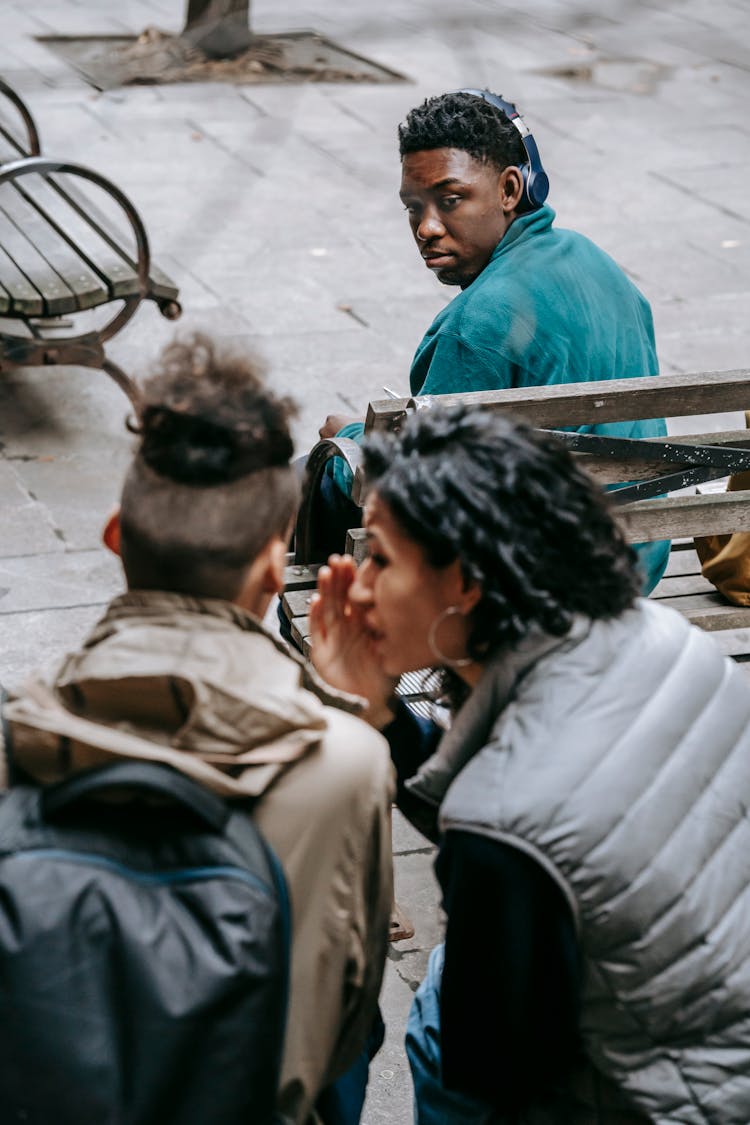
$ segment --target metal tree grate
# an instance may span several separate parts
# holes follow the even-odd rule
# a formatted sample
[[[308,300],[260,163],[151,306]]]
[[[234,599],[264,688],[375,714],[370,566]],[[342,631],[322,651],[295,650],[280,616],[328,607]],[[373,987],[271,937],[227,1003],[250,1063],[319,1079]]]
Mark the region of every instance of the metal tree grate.
[[[150,27],[137,37],[111,36],[38,36],[37,40],[62,57],[99,91],[135,84],[164,84],[180,82],[217,82],[243,84],[320,82],[377,83],[407,81],[403,75],[342,47],[313,31],[304,31],[254,36],[250,47],[235,58],[213,59],[181,37],[170,35]]]

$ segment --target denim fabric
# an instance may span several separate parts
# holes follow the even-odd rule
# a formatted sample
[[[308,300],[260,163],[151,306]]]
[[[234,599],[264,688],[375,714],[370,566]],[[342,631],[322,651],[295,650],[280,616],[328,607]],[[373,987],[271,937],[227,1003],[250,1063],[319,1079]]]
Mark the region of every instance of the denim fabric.
[[[667,540],[650,542],[632,544],[638,556],[638,564],[642,578],[641,594],[645,597],[651,593],[663,576],[669,560],[671,541]]]
[[[334,481],[338,490],[347,498],[351,496],[353,481],[353,475],[346,461],[342,458],[336,456],[332,461],[328,470],[328,474]],[[336,438],[345,438],[355,441],[361,445],[364,437],[364,422],[353,422],[343,427],[337,434]]]
[[[365,1101],[369,1072],[369,1064],[382,1045],[385,1033],[385,1026],[378,1008],[370,1035],[361,1053],[346,1073],[341,1076],[325,1090],[321,1093],[316,1104],[316,1111],[324,1125],[358,1125]]]
[[[406,1051],[412,1073],[415,1100],[414,1111],[414,1125],[489,1125],[495,1119],[492,1108],[485,1103],[444,1088],[441,1081],[440,1014],[440,989],[444,959],[444,945],[439,945],[431,953],[425,978],[415,995],[408,1019],[406,1034]]]

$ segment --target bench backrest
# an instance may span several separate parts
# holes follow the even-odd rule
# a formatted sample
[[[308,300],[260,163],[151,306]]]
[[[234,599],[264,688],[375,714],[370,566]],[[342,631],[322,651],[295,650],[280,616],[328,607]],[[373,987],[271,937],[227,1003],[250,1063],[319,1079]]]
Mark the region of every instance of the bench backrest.
[[[589,425],[654,417],[671,418],[745,411],[750,405],[750,370],[740,370],[561,385],[540,388],[410,399],[372,401],[367,410],[366,432],[397,429],[410,412],[446,403],[461,402],[514,414],[541,428]],[[670,437],[666,443],[652,438],[628,445],[629,456],[623,457],[616,441],[608,451],[575,454],[602,485],[628,481],[652,482],[666,475],[671,477],[669,488],[679,488],[680,480],[690,481],[690,474],[705,472],[704,480],[750,468],[750,430],[707,432],[701,417],[690,435]],[[677,539],[750,530],[750,490],[697,495],[684,494],[623,504],[615,509],[630,542]],[[704,577],[692,543],[674,544],[666,575],[652,595],[681,612],[696,625],[709,630],[743,630],[750,627],[750,609],[727,603]],[[309,604],[315,585],[317,568],[306,551],[313,540],[310,503],[304,505],[298,524],[297,553],[287,569],[282,606],[296,644],[304,652],[309,651]],[[363,485],[357,444],[342,439],[318,443],[307,460],[315,476],[324,471],[328,457],[343,453],[355,471],[354,498],[361,503]],[[365,556],[364,532],[357,528],[350,530],[346,550],[357,558]],[[728,632],[725,648],[737,658],[748,659],[742,633]],[[702,464],[708,457],[721,462],[713,466]]]
[[[147,281],[138,275],[144,251],[133,234],[123,229],[118,215],[111,216],[80,192],[80,178],[90,179],[115,199],[132,228],[143,226],[131,203],[105,179],[79,166],[29,159],[39,154],[39,136],[30,112],[16,92],[0,78],[0,315],[22,319],[67,315],[117,300],[148,295],[161,303],[177,302],[177,286],[152,263],[148,262]]]
[[[750,370],[685,374],[565,384],[526,389],[469,393],[428,398],[375,400],[367,407],[366,432],[397,429],[411,411],[460,402],[519,416],[538,428],[553,429],[653,418],[714,414],[747,410],[750,405]],[[750,432],[743,430],[702,433],[671,437],[665,443],[652,438],[626,444],[626,456],[621,442],[599,443],[612,446],[604,451],[578,453],[585,466],[602,485],[633,481],[653,481],[674,476],[664,491],[689,485],[696,465],[711,459],[711,455],[699,452],[707,446],[720,450],[714,468],[705,465],[701,480],[713,479],[750,468]],[[637,500],[616,509],[631,542],[750,530],[750,493],[737,492],[729,494],[670,496],[664,499]],[[360,468],[356,469],[353,499],[360,504],[364,487]]]

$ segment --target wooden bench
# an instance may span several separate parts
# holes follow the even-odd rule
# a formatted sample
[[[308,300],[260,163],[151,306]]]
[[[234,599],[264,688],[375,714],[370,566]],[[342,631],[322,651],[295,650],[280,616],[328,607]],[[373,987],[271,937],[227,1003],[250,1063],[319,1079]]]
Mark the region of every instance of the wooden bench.
[[[701,574],[691,537],[750,530],[750,492],[695,494],[696,486],[750,468],[750,430],[697,433],[665,439],[621,440],[565,432],[559,435],[602,486],[628,481],[629,487],[611,492],[616,514],[630,542],[672,539],[669,568],[652,595],[680,611],[695,624],[707,630],[736,630],[750,627],[750,609],[729,604]],[[740,370],[549,386],[538,388],[370,402],[367,413],[365,433],[397,429],[410,412],[461,402],[510,413],[544,429],[659,417],[678,417],[744,411],[750,404],[750,370]],[[309,505],[303,505],[297,527],[295,559],[290,560],[282,606],[296,643],[304,652],[309,648],[307,610],[318,567],[310,564],[312,535]],[[317,481],[331,456],[344,456],[354,473],[353,500],[361,503],[362,485],[359,447],[352,441],[332,439],[316,444],[308,461],[310,477]],[[347,550],[359,559],[365,552],[364,532],[356,528],[349,532]],[[404,684],[401,690],[408,695],[412,685]],[[744,650],[732,654],[742,658]]]
[[[144,298],[155,301],[163,315],[173,320],[181,314],[177,285],[151,261],[148,238],[139,214],[125,194],[103,176],[81,165],[42,157],[38,129],[25,103],[8,84],[0,82],[0,170],[0,372],[24,365],[75,364],[105,370],[134,401],[135,387],[128,375],[104,353],[104,346],[131,318]],[[79,188],[82,180],[96,185],[118,205],[130,228],[128,235]],[[113,302],[121,303],[112,316],[96,325],[90,311]]]
[[[702,578],[692,536],[750,530],[750,491],[694,495],[688,489],[750,467],[750,430],[737,430],[625,442],[573,434],[559,434],[601,486],[629,481],[629,491],[615,497],[616,513],[630,542],[673,540],[667,573],[651,595],[680,611],[695,624],[707,630],[734,630],[750,627],[750,609],[730,605]],[[562,385],[530,389],[370,402],[364,432],[397,430],[410,413],[440,405],[460,402],[517,415],[537,427],[547,429],[658,417],[675,417],[745,411],[750,404],[750,371],[745,370]],[[310,562],[313,532],[309,499],[332,456],[344,456],[354,475],[353,500],[361,504],[363,489],[359,445],[344,438],[319,441],[308,458],[309,491],[298,518],[295,538],[296,554],[288,560],[282,606],[296,646],[309,656],[309,602],[315,588],[318,564]],[[424,671],[403,675],[396,690],[412,709],[428,718],[432,715],[432,687]],[[394,903],[390,926],[391,941],[412,935],[414,927]],[[346,550],[361,560],[366,550],[363,530],[355,527],[349,531]],[[750,645],[742,641],[724,649],[737,660],[750,660]],[[654,497],[668,491],[666,499],[632,499],[634,491]]]

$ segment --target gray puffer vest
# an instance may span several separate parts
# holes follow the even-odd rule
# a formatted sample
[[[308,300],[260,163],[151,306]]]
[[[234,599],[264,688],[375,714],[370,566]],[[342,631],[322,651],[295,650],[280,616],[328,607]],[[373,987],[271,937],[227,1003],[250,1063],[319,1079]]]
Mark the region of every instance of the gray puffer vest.
[[[578,624],[571,635],[524,670],[484,745],[458,773],[442,805],[441,827],[468,830],[507,842],[532,855],[555,878],[567,898],[577,926],[585,969],[581,1027],[586,1053],[595,1070],[623,1092],[633,1107],[660,1125],[749,1125],[750,1113],[750,684],[707,635],[690,626],[675,612],[643,600],[616,621]]]

